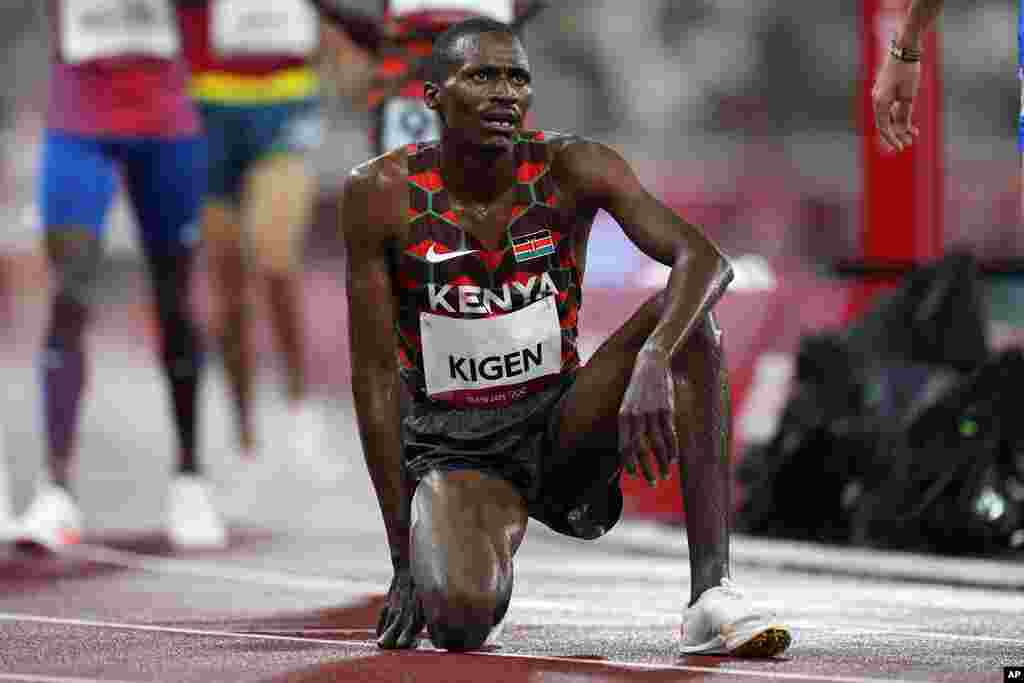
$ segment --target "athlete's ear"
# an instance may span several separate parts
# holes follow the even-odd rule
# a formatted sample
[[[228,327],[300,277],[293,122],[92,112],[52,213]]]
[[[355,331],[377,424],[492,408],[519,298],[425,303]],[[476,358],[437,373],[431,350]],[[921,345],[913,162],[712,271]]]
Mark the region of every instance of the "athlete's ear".
[[[440,106],[440,93],[441,89],[439,85],[430,81],[424,82],[424,100],[427,107],[432,110],[437,111]]]

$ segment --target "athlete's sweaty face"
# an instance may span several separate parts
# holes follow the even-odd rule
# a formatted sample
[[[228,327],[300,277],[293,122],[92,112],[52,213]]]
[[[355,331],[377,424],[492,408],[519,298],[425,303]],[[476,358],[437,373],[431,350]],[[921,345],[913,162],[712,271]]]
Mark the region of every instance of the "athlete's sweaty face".
[[[454,134],[462,141],[485,148],[511,149],[516,133],[521,129],[532,98],[531,76],[527,56],[519,40],[503,33],[486,33],[464,37],[456,44],[464,59],[463,65],[451,73],[443,84],[435,92],[434,107],[441,115],[450,135]]]

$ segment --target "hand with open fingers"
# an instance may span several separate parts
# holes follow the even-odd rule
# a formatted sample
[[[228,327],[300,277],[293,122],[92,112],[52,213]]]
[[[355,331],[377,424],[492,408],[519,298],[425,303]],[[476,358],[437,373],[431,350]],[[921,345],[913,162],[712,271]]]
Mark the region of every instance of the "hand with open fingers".
[[[675,391],[667,356],[661,353],[642,350],[637,356],[632,375],[626,390],[618,416],[619,448],[625,470],[636,477],[641,472],[650,485],[656,485],[659,473],[664,480],[670,476],[670,464],[679,458],[678,437],[675,424]]]
[[[406,649],[418,647],[419,641],[418,637],[425,624],[425,618],[416,592],[411,570],[407,569],[396,569],[389,590],[386,602],[381,612],[376,630],[378,646],[384,649]]]
[[[872,96],[875,120],[883,147],[889,151],[900,151],[912,145],[919,132],[913,123],[912,117],[914,100],[917,95],[920,83],[921,63],[909,63],[888,57],[880,70],[872,90]]]

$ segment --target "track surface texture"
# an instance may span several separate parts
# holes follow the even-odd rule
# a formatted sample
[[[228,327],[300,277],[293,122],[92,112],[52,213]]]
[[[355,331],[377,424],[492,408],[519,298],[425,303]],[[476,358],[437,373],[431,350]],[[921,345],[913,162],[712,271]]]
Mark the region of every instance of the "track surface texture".
[[[734,580],[794,629],[794,643],[783,657],[767,661],[677,655],[678,631],[689,579],[682,530],[629,519],[597,542],[570,541],[533,522],[516,563],[516,588],[503,633],[482,653],[452,654],[434,651],[425,639],[417,651],[383,652],[374,645],[373,627],[391,573],[381,523],[355,430],[353,410],[344,377],[325,368],[321,397],[330,420],[329,449],[347,468],[340,484],[327,485],[289,461],[281,436],[287,428],[279,374],[268,364],[260,383],[259,405],[265,448],[258,462],[241,462],[233,450],[222,376],[213,357],[204,388],[202,427],[203,457],[220,506],[231,521],[230,547],[223,551],[175,553],[165,539],[161,520],[173,457],[166,399],[149,350],[113,322],[103,320],[91,338],[92,378],[83,413],[74,481],[88,529],[83,544],[60,556],[31,554],[0,544],[0,681],[75,683],[79,681],[338,681],[567,683],[701,681],[949,681],[1003,681],[1003,666],[1024,665],[1024,581],[1021,563],[974,562],[811,546],[739,537],[734,540]],[[0,425],[12,507],[19,512],[28,503],[42,459],[33,333],[10,336],[0,355],[5,390],[0,402]]]

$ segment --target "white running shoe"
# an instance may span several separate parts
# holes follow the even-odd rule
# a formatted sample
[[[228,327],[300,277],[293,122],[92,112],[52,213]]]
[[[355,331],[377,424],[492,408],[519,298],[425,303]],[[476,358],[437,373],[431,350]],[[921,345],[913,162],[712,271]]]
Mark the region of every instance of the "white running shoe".
[[[205,549],[218,549],[227,547],[227,534],[224,524],[213,503],[207,482],[199,476],[183,474],[175,477],[170,484],[167,513],[167,533],[170,540],[175,547],[182,550]]]
[[[292,465],[301,479],[322,484],[336,484],[342,480],[347,470],[346,463],[330,449],[328,435],[328,420],[322,405],[311,399],[304,399],[291,406],[287,414],[292,424],[289,432],[290,450],[294,459]]]
[[[82,535],[82,517],[78,507],[66,489],[49,482],[41,483],[35,497],[25,512],[15,530],[15,542],[41,547],[52,552],[56,552],[79,543]]]
[[[722,579],[720,586],[711,588],[702,593],[694,605],[684,610],[681,631],[681,654],[710,654],[743,657],[773,657],[783,652],[790,645],[792,637],[789,629],[775,620],[773,615],[758,612],[747,597],[728,579]]]

